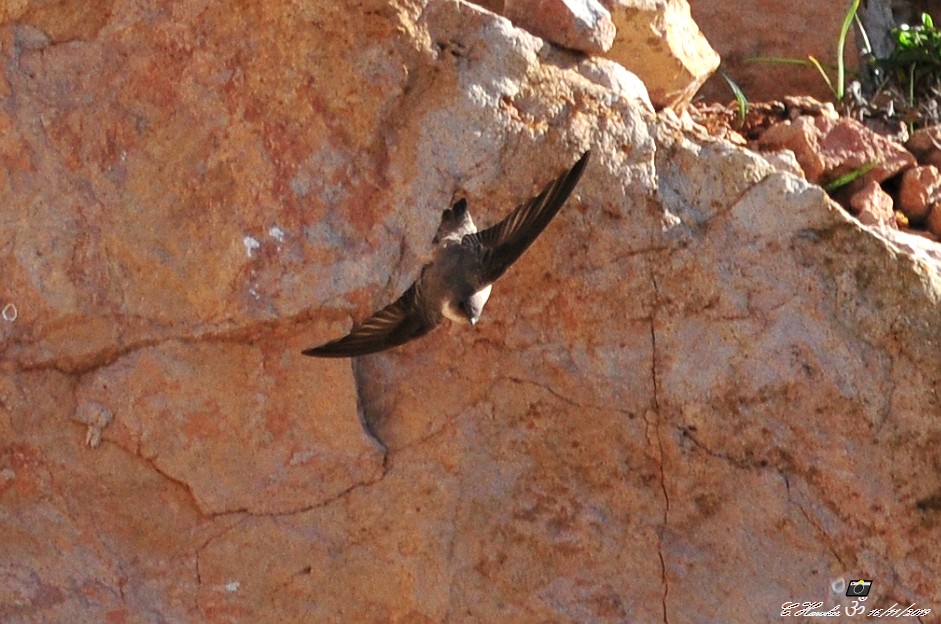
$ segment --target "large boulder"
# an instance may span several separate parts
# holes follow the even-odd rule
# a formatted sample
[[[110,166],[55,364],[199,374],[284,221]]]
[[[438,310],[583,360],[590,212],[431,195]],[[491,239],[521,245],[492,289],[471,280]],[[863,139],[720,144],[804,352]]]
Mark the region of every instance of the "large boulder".
[[[0,267],[0,620],[13,622],[512,621],[756,622],[777,619],[789,601],[850,606],[843,589],[851,577],[874,579],[867,607],[941,607],[936,541],[941,503],[939,270],[929,254],[918,259],[842,212],[820,189],[737,146],[693,139],[680,125],[653,118],[621,66],[552,47],[493,14],[454,0],[242,6],[238,12],[218,3],[116,2],[98,31],[62,42],[25,17],[0,28]],[[348,361],[305,359],[299,351],[336,336],[401,293],[417,275],[442,208],[461,193],[481,225],[494,223],[591,147],[594,156],[574,195],[537,242],[495,287],[481,322],[471,330],[449,326],[390,352]]]
[[[689,104],[708,78],[713,75],[720,63],[720,58],[694,20],[687,0],[602,0],[610,11],[617,33],[612,46],[605,56],[617,61],[639,76],[647,85],[652,101],[657,108],[669,107],[682,108]]]

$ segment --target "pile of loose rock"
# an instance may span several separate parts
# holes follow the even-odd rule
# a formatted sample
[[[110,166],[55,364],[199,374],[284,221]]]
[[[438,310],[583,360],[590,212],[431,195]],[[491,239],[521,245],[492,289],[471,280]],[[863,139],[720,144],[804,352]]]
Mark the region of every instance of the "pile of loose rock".
[[[865,224],[910,230],[935,240],[941,239],[941,126],[919,129],[907,138],[877,133],[855,119],[838,115],[832,105],[796,98],[772,107],[778,118],[766,108],[758,124],[753,116],[746,135],[750,146],[785,167],[830,190],[833,198]]]

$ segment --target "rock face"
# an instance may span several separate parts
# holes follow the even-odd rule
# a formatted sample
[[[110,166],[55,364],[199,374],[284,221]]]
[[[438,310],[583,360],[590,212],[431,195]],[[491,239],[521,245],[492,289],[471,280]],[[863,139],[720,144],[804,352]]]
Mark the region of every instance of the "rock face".
[[[652,118],[615,64],[558,50],[473,5],[450,1],[293,4],[290,10],[249,2],[236,12],[218,3],[159,4],[116,1],[97,30],[63,41],[23,17],[0,28],[0,263],[0,620],[7,622],[243,622],[358,621],[751,622],[776,620],[787,601],[847,604],[840,583],[861,576],[874,579],[868,608],[902,604],[941,610],[937,537],[941,511],[941,326],[937,321],[941,279],[930,255],[915,259],[845,215],[822,191],[746,150],[723,143],[696,144],[676,126]],[[472,330],[442,329],[397,350],[352,361],[314,361],[299,355],[399,295],[413,279],[442,209],[457,192],[467,196],[478,224],[491,224],[589,148],[596,154],[572,199],[539,240],[497,285],[480,324]],[[63,25],[78,4],[58,3]]]

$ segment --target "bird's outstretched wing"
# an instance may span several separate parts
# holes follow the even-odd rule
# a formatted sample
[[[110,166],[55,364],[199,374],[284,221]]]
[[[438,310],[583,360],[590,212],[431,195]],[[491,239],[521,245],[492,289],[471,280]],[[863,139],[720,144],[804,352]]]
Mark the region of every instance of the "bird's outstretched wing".
[[[416,303],[417,288],[414,283],[398,300],[372,315],[369,319],[354,327],[348,335],[320,346],[302,351],[304,355],[316,357],[354,357],[377,352],[403,344],[432,330],[437,324],[420,312]]]
[[[483,247],[484,278],[488,283],[496,280],[519,258],[534,241],[558,212],[578,182],[589,159],[590,151],[586,151],[572,167],[547,186],[535,197],[514,209],[505,219],[493,226],[473,235]]]

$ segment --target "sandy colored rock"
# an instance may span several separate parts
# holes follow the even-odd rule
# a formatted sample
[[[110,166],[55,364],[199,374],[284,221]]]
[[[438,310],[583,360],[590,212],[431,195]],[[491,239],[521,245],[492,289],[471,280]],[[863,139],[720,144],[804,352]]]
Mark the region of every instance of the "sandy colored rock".
[[[852,195],[849,202],[857,217],[863,225],[880,226],[892,228],[896,227],[893,201],[891,196],[883,190],[880,184],[874,181],[870,181]]]
[[[937,167],[930,165],[913,167],[903,174],[899,189],[899,208],[910,220],[921,221],[926,218],[934,205],[941,204],[941,176]]]
[[[936,544],[941,483],[939,255],[860,226],[814,186],[738,146],[688,139],[679,125],[654,119],[612,62],[554,48],[471,4],[441,0],[435,3],[369,2],[354,11],[332,4],[222,6],[120,2],[91,39],[32,48],[12,45],[24,26],[0,28],[0,176],[0,305],[19,311],[0,326],[0,621],[21,623],[122,622],[776,622],[784,600],[846,603],[838,584],[865,574],[876,581],[869,606],[941,605]],[[492,224],[590,147],[594,158],[567,206],[495,288],[480,324],[470,330],[447,326],[396,350],[351,361],[303,359],[299,350],[328,340],[400,294],[415,278],[443,207],[461,193],[481,226]]]
[[[604,4],[609,9],[617,31],[614,44],[606,56],[618,62],[639,76],[647,86],[652,101],[658,109],[669,106],[680,108],[689,103],[705,81],[718,67],[720,60],[691,16],[689,4],[684,0],[607,0]]]
[[[900,145],[873,132],[854,119],[846,118],[835,120],[827,116],[801,116],[794,120],[772,126],[757,139],[757,146],[763,150],[789,149],[793,151],[808,180],[818,184],[826,184],[854,171],[878,163],[854,183],[859,188],[871,181],[881,182],[916,164],[913,155]]]
[[[601,54],[611,49],[615,36],[615,27],[610,14],[597,0],[508,0],[504,3],[503,14],[518,26],[557,45],[591,54]]]

